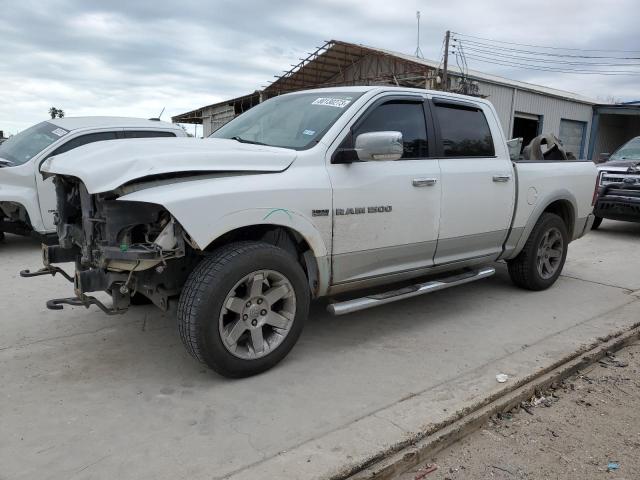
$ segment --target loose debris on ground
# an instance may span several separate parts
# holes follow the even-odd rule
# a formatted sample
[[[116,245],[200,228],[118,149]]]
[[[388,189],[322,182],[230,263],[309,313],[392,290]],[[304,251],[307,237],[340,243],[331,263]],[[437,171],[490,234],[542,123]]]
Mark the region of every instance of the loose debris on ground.
[[[438,454],[425,465],[399,476],[397,480],[526,479],[640,479],[640,341],[615,353],[609,353],[597,363],[543,392],[539,392],[514,410],[496,415],[483,428]]]

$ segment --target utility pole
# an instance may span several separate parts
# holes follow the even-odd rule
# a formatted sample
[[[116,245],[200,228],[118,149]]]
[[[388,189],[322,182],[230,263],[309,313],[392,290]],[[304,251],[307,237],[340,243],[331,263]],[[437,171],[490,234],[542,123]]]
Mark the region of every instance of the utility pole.
[[[443,79],[442,77],[443,85],[443,91],[448,91],[448,56],[449,52],[450,32],[448,29],[445,36],[444,56],[443,69]]]
[[[418,58],[424,58],[424,56],[420,46],[420,11],[416,11],[417,25],[417,47],[415,52],[415,56]]]

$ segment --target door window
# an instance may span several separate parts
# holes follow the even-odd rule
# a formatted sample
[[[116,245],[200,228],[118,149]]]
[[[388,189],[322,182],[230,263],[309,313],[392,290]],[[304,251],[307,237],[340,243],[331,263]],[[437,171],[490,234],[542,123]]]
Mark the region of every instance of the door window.
[[[402,133],[403,139],[403,152],[402,159],[409,159],[424,158],[428,156],[428,145],[425,118],[422,102],[416,102],[397,100],[392,100],[374,108],[357,127],[353,132],[352,138],[346,140],[353,143],[358,134],[383,131],[397,131]],[[354,144],[346,148],[353,148]]]
[[[124,131],[124,138],[139,138],[160,137],[175,137],[174,133],[166,131],[156,131],[150,130],[152,131]]]
[[[476,108],[449,104],[435,104],[435,111],[440,130],[444,157],[486,157],[495,155],[494,145],[488,123],[482,110]]]
[[[64,153],[81,146],[91,143],[107,140],[112,140],[117,139],[117,132],[99,132],[85,135],[79,136],[70,140],[55,150],[50,156],[57,155]]]

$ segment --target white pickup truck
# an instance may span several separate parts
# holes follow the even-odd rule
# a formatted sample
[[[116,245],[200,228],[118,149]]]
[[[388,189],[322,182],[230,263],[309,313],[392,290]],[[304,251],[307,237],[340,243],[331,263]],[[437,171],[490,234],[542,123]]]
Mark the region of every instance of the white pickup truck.
[[[521,287],[539,291],[553,284],[562,270],[569,244],[591,228],[596,169],[591,161],[526,161],[512,164],[494,108],[487,100],[433,91],[384,87],[349,87],[298,92],[273,98],[249,110],[200,142],[183,139],[99,143],[48,159],[41,168],[45,176],[56,178],[58,245],[44,248],[44,268],[38,272],[22,271],[23,276],[62,273],[58,263],[75,261],[74,297],[48,300],[49,309],[61,309],[64,305],[97,306],[109,314],[121,313],[143,296],[165,311],[176,301],[179,332],[189,353],[215,370],[230,377],[248,376],[271,368],[289,352],[300,335],[312,298],[331,297],[328,308],[332,314],[343,314],[487,277],[494,273],[493,261],[506,260],[512,280]],[[107,306],[89,292],[108,291],[113,302]]]
[[[56,204],[54,187],[52,181],[43,179],[39,172],[39,168],[43,161],[50,157],[61,154],[83,145],[100,141],[148,137],[186,136],[185,132],[177,125],[158,121],[133,118],[109,117],[68,117],[53,119],[39,123],[13,136],[0,145],[0,239],[5,232],[23,235],[30,235],[47,240],[47,236],[56,232],[53,213]]]

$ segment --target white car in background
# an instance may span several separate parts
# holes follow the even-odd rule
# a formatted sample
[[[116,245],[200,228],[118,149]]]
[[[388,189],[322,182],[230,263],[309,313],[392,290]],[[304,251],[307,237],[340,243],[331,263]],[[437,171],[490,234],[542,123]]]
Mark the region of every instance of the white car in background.
[[[42,238],[55,233],[54,214],[56,203],[55,189],[51,179],[44,179],[39,172],[41,164],[50,157],[64,153],[81,146],[100,141],[152,137],[183,137],[187,134],[177,125],[159,121],[134,118],[112,117],[94,117],[72,117],[48,120],[37,124],[11,137],[0,145],[0,240],[5,232],[23,235],[31,235]]]

